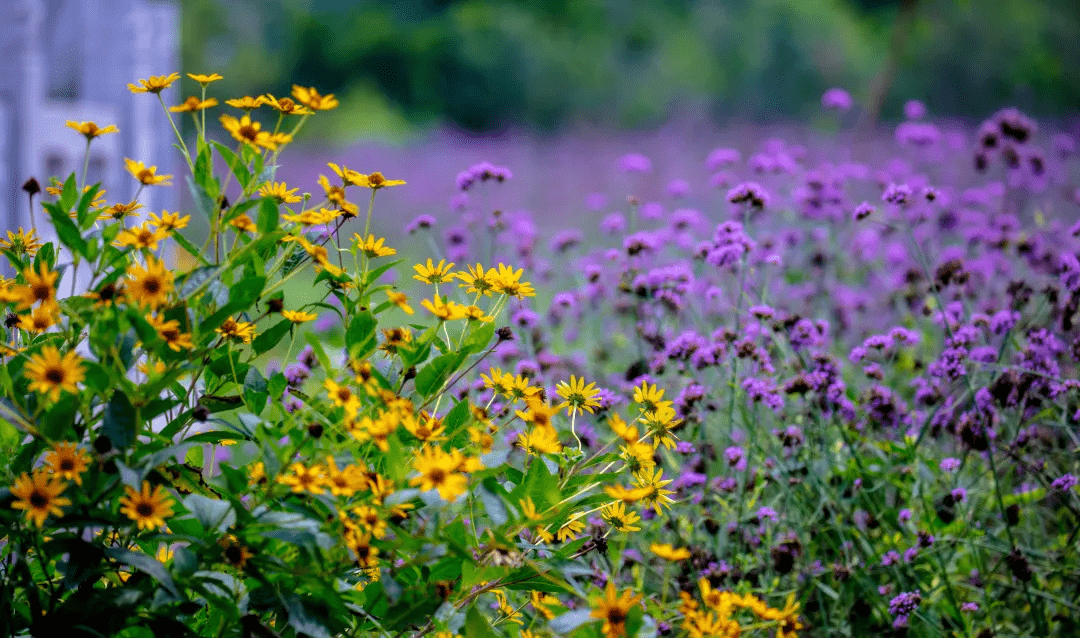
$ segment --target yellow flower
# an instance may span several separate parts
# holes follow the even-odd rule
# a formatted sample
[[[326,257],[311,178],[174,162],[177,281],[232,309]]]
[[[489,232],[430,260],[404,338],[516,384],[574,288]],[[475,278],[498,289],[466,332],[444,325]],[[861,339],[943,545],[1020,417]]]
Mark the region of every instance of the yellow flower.
[[[263,197],[269,197],[274,199],[280,204],[290,204],[302,201],[300,196],[295,195],[299,188],[288,189],[285,182],[271,182],[260,187],[258,194]]]
[[[121,512],[137,523],[138,527],[143,530],[158,528],[165,525],[165,518],[172,516],[172,500],[160,484],[155,486],[152,491],[149,481],[143,481],[141,491],[137,491],[129,486],[125,486],[125,496],[120,499],[121,506]]]
[[[621,596],[617,594],[613,580],[609,580],[603,597],[595,601],[589,617],[603,620],[602,632],[606,638],[622,637],[626,635],[625,623],[631,609],[641,600],[642,596],[634,596],[631,589],[626,589]]]
[[[608,423],[616,435],[623,439],[626,443],[631,444],[636,443],[639,438],[639,432],[637,428],[626,423],[618,414],[613,414]]]
[[[535,521],[543,518],[541,514],[538,512],[534,503],[530,497],[526,496],[526,498],[519,501],[519,504],[523,515],[526,519]]]
[[[207,85],[213,82],[224,79],[220,74],[215,73],[208,75],[187,73],[188,77],[205,87]]]
[[[406,326],[397,328],[383,329],[384,342],[378,348],[390,355],[396,354],[402,347],[412,342],[412,333]]]
[[[603,489],[608,496],[624,503],[635,503],[647,497],[652,492],[651,488],[642,488],[628,489],[618,485],[607,486]]]
[[[111,206],[97,211],[99,214],[97,219],[102,221],[115,220],[119,220],[129,216],[134,216],[138,214],[135,212],[144,206],[136,201],[128,203],[118,203]]]
[[[248,559],[252,558],[254,554],[250,549],[242,544],[235,536],[230,534],[218,541],[219,546],[222,548],[222,557],[226,563],[241,570],[245,569]]]
[[[557,453],[561,451],[562,447],[555,429],[549,426],[537,426],[525,433],[519,434],[518,443],[527,454],[538,456],[547,453]]]
[[[146,317],[148,321],[158,334],[161,339],[165,341],[167,346],[172,350],[178,352],[185,349],[191,349],[195,347],[190,333],[185,333],[181,331],[179,321],[175,320],[164,320],[164,318],[156,315],[151,315]]]
[[[328,392],[330,398],[335,406],[344,407],[350,418],[356,415],[360,406],[360,401],[356,394],[347,386],[338,384],[331,379],[324,380],[324,386]]]
[[[568,540],[572,540],[576,538],[577,534],[583,530],[585,526],[583,522],[579,520],[580,514],[573,514],[557,531],[556,536],[560,543]]]
[[[39,267],[39,272],[35,272],[31,267],[23,271],[23,277],[27,284],[15,288],[15,292],[22,298],[16,309],[22,310],[29,308],[38,302],[43,306],[56,306],[56,282],[60,273],[53,271],[49,271],[47,265],[42,261]]]
[[[407,314],[413,315],[414,311],[408,303],[408,296],[403,293],[390,290],[387,290],[386,293],[391,303],[395,305]]]
[[[497,292],[522,299],[526,297],[535,296],[535,291],[530,282],[522,282],[520,279],[523,273],[523,269],[514,270],[513,268],[500,263],[493,277],[489,272],[489,277],[491,277],[493,289]]]
[[[155,228],[148,222],[130,229],[125,229],[120,231],[113,245],[121,248],[126,247],[131,247],[139,249],[154,250],[158,250],[158,242],[168,238],[168,232],[161,228]]]
[[[434,295],[433,300],[422,299],[421,305],[430,312],[441,320],[446,321],[461,319],[467,317],[465,307],[452,301],[446,302],[438,295]]]
[[[484,267],[478,263],[474,266],[468,264],[467,271],[460,271],[455,275],[461,282],[458,287],[466,288],[466,293],[473,294],[481,294],[487,296],[492,295],[493,285],[492,280],[497,274],[494,269],[490,269],[485,273]]]
[[[299,493],[306,491],[312,494],[324,494],[325,477],[324,468],[320,465],[315,465],[311,467],[305,467],[302,463],[296,462],[290,468],[292,474],[282,475],[277,478],[277,482],[291,486],[292,492]]]
[[[37,471],[31,475],[24,473],[16,479],[14,484],[10,489],[10,494],[18,499],[12,504],[12,508],[24,510],[27,521],[33,521],[40,529],[50,514],[59,517],[63,517],[63,512],[60,507],[72,504],[70,499],[58,496],[66,489],[66,485],[50,477],[45,472]]]
[[[138,79],[139,85],[129,83],[127,86],[132,93],[148,93],[159,94],[164,90],[170,87],[172,83],[180,78],[179,73],[172,73],[167,76],[152,76],[147,79]]]
[[[674,562],[678,562],[690,558],[691,554],[687,548],[676,548],[669,544],[664,544],[652,543],[649,550],[659,557]]]
[[[8,229],[6,239],[0,238],[0,248],[10,251],[18,255],[27,255],[31,257],[35,256],[38,250],[41,246],[40,240],[36,233],[36,229],[31,229],[28,233],[21,227],[14,233]]]
[[[675,419],[675,410],[668,405],[660,405],[655,411],[645,412],[642,416],[642,420],[646,427],[648,433],[652,438],[653,446],[663,445],[669,449],[674,449],[677,437],[671,431],[683,422],[679,419]],[[671,402],[660,402],[666,404]]]
[[[183,103],[169,108],[169,112],[198,112],[218,105],[218,101],[214,98],[210,98],[203,100],[196,96],[189,96]]]
[[[153,166],[147,167],[141,162],[134,161],[129,158],[125,158],[125,166],[127,171],[139,181],[142,185],[171,185],[172,175],[156,175],[157,166]]]
[[[99,127],[94,121],[78,122],[68,120],[66,126],[80,133],[89,141],[99,136],[112,133],[117,133],[119,129],[114,125],[110,125],[103,127]]]
[[[250,343],[255,335],[255,327],[253,323],[239,321],[229,318],[218,328],[214,330],[224,338],[239,341],[246,344]]]
[[[530,601],[534,609],[547,620],[552,620],[556,615],[548,608],[551,606],[562,606],[558,598],[550,594],[533,590],[530,594]],[[526,635],[527,630],[522,631],[521,638],[527,638]],[[529,631],[530,636],[536,636]]]
[[[69,442],[59,442],[54,445],[53,450],[46,455],[45,462],[51,472],[55,475],[68,480],[73,480],[77,485],[82,486],[82,473],[86,471],[89,458],[85,451],[77,447],[75,443]]]
[[[539,427],[552,427],[552,419],[560,410],[562,406],[551,406],[534,395],[530,395],[525,397],[527,409],[525,411],[517,410],[514,413],[525,422],[534,424]]]
[[[315,111],[324,110],[330,110],[337,107],[340,104],[333,94],[324,95],[320,95],[315,88],[307,88],[297,85],[293,85],[292,96],[299,102]]]
[[[621,458],[626,462],[627,466],[631,473],[636,473],[653,468],[656,464],[654,459],[655,449],[652,445],[642,442],[636,441],[620,447],[621,453]]]
[[[321,208],[317,210],[310,210],[304,211],[297,215],[283,215],[282,218],[286,221],[297,223],[307,226],[313,226],[326,224],[341,216],[342,211],[338,209],[333,209]]]
[[[252,110],[266,103],[265,97],[260,95],[256,97],[244,96],[240,98],[226,100],[227,105],[246,111]]]
[[[404,427],[408,431],[420,441],[424,443],[445,440],[444,434],[445,430],[440,419],[429,416],[425,412],[418,418],[410,414],[403,422]]]
[[[272,136],[270,132],[261,130],[261,123],[251,120],[250,116],[245,114],[240,119],[224,114],[219,118],[223,126],[235,140],[253,147],[259,147],[276,150],[278,143]]]
[[[397,186],[407,184],[402,180],[388,180],[379,172],[375,172],[367,175],[356,173],[355,181],[349,180],[355,185],[376,190],[381,188]]]
[[[246,214],[241,214],[229,221],[229,223],[240,232],[246,232],[253,233],[257,230],[257,226],[253,220]]]
[[[396,255],[396,249],[384,246],[385,238],[380,238],[376,239],[374,235],[369,234],[366,240],[359,235],[354,233],[354,238],[357,243],[357,248],[365,254],[369,258],[375,258]]]
[[[58,307],[54,305],[43,305],[36,308],[28,315],[19,315],[17,326],[21,329],[36,333],[41,333],[46,331],[50,327],[56,324]]]
[[[352,496],[358,491],[364,489],[367,485],[366,479],[358,466],[348,465],[343,470],[339,470],[333,456],[327,455],[326,475],[323,482],[328,487],[333,496]]]
[[[412,277],[419,281],[430,284],[437,284],[451,281],[456,277],[456,273],[450,272],[454,265],[452,262],[448,264],[442,259],[436,266],[429,257],[426,266],[420,263],[413,266],[417,274]]]
[[[279,99],[269,94],[265,95],[266,103],[283,114],[288,115],[309,115],[313,113],[311,109],[299,104],[288,97],[284,97]]]
[[[172,274],[161,261],[151,256],[147,258],[147,264],[145,268],[138,264],[134,264],[128,268],[127,273],[130,279],[127,288],[128,292],[137,304],[149,306],[155,308],[164,304],[173,288],[173,278]]]
[[[298,324],[311,321],[317,318],[317,314],[300,311],[283,310],[281,313],[284,318],[294,323]]]
[[[52,346],[45,346],[39,354],[31,355],[30,360],[24,367],[24,374],[30,381],[29,389],[45,395],[48,401],[55,402],[59,399],[62,392],[78,393],[77,384],[85,379],[85,371],[82,365],[83,360],[77,353],[69,351],[61,357],[58,349]]]
[[[437,489],[441,497],[447,501],[454,501],[467,490],[467,478],[458,471],[461,461],[460,455],[456,453],[448,453],[437,447],[424,447],[417,455],[412,467],[420,474],[410,480],[410,485],[417,486],[423,491]]]
[[[160,217],[154,213],[149,213],[150,220],[148,223],[157,227],[162,230],[169,232],[180,229],[186,228],[190,219],[190,214],[180,218],[180,213],[170,213],[164,210]]]
[[[387,525],[386,521],[382,520],[379,510],[372,506],[364,505],[352,508],[352,513],[359,521],[362,527],[375,538],[378,539],[385,537],[387,530]]]
[[[601,508],[601,516],[614,530],[622,532],[640,531],[640,527],[636,525],[641,520],[639,515],[633,511],[626,511],[624,502],[614,502]]]
[[[642,407],[644,412],[654,412],[661,407],[672,407],[673,401],[662,401],[665,391],[663,388],[658,389],[654,383],[651,387],[647,382],[643,382],[641,386],[635,389],[633,400]]]
[[[600,393],[595,387],[595,383],[589,383],[586,387],[584,378],[578,378],[572,375],[569,382],[559,382],[556,386],[557,394],[565,400],[561,407],[568,406],[571,415],[585,411],[593,413],[593,407],[599,407],[600,403],[595,397]]]
[[[670,507],[670,503],[675,502],[668,495],[673,494],[673,491],[662,488],[673,481],[671,479],[663,481],[663,469],[653,468],[636,474],[635,478],[638,488],[648,490],[648,492],[641,500],[646,507],[652,507],[657,514],[662,513],[662,506]]]

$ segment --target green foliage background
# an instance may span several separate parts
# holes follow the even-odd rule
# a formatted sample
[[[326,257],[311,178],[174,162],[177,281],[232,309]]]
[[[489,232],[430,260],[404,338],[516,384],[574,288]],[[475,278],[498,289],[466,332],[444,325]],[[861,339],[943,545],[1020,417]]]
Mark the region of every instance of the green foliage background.
[[[923,99],[936,114],[969,116],[989,112],[1009,103],[1039,115],[1067,115],[1080,108],[1080,4],[1074,0],[581,0],[247,0],[186,0],[183,4],[183,60],[185,71],[222,71],[233,93],[255,94],[296,82],[343,94],[345,106],[321,133],[407,130],[444,119],[470,130],[493,130],[521,124],[544,130],[584,122],[623,127],[649,126],[680,112],[704,113],[714,118],[771,119],[802,116],[817,109],[821,92],[832,85],[848,88],[858,101],[865,99],[875,78],[882,73],[896,32],[903,43],[882,115],[896,118],[905,99]],[[900,18],[902,4],[914,4],[914,19],[909,23]]]

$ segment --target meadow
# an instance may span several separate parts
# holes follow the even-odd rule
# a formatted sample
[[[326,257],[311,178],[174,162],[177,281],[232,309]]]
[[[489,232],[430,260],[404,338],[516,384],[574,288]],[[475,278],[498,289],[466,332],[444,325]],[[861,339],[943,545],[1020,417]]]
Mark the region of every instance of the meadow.
[[[131,158],[134,200],[117,200],[77,174],[24,186],[39,229],[11,229],[0,245],[16,276],[0,285],[6,312],[0,403],[0,628],[5,635],[156,636],[612,637],[623,636],[1075,636],[1080,582],[1077,432],[1080,421],[1080,166],[1075,138],[1006,107],[975,126],[936,121],[915,101],[888,135],[864,136],[849,127],[850,96],[837,88],[824,94],[819,126],[741,132],[722,143],[671,130],[650,156],[582,137],[543,155],[507,146],[483,161],[460,157],[454,144],[425,157],[355,158],[318,166],[290,155],[306,121],[338,106],[336,97],[296,85],[288,97],[213,98],[214,76],[191,75],[196,95],[160,116],[192,118],[195,139],[175,138],[185,172],[168,176]],[[191,210],[148,212],[137,203],[143,188],[186,188]],[[175,73],[128,85],[138,99],[152,100],[181,78]],[[566,168],[588,153],[607,169],[584,174]],[[71,121],[90,147],[108,127]]]

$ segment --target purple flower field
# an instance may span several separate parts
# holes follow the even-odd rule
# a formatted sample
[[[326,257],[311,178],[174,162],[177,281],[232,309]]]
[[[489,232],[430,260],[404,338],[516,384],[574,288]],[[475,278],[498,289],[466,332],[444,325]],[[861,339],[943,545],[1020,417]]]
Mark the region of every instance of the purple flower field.
[[[539,294],[509,307],[516,339],[499,346],[493,364],[553,390],[555,381],[577,374],[601,386],[599,418],[642,382],[667,389],[679,419],[653,451],[677,503],[653,540],[690,549],[671,576],[679,589],[692,592],[701,578],[715,587],[794,591],[809,635],[1073,635],[1080,592],[1080,500],[1076,491],[1080,416],[1080,167],[1075,130],[1045,128],[1015,109],[1003,109],[976,126],[936,122],[914,101],[892,134],[865,135],[838,125],[827,111],[821,130],[748,128],[725,136],[679,128],[633,139],[586,135],[551,142],[439,138],[415,150],[363,148],[335,155],[350,167],[376,167],[411,184],[385,201],[374,225],[412,255],[469,264],[503,262],[524,268]],[[479,380],[453,389],[495,414],[509,409]],[[289,183],[311,183],[325,168],[311,158],[294,162]],[[580,419],[575,429],[587,452],[600,449],[607,436]],[[849,109],[851,99],[832,91],[822,98],[825,109]],[[609,523],[595,517],[587,529],[600,547]],[[606,571],[602,548],[592,564],[599,576]]]

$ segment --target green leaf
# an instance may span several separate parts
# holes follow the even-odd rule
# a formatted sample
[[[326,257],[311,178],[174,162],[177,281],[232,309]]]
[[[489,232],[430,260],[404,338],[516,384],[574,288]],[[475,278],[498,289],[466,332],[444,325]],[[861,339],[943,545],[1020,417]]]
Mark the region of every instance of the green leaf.
[[[116,448],[125,448],[131,445],[135,440],[137,427],[136,414],[135,410],[127,396],[123,391],[116,389],[106,406],[101,430]]]
[[[185,179],[189,192],[199,211],[207,220],[212,219],[216,216],[219,206],[217,202],[200,187],[194,182],[191,176],[187,176]]]
[[[145,553],[132,551],[123,548],[109,547],[104,550],[106,556],[139,570],[149,575],[159,582],[164,589],[175,598],[181,598],[172,579],[164,565],[153,557]]]
[[[212,199],[217,197],[220,191],[218,183],[213,174],[213,170],[211,152],[209,146],[203,146],[199,151],[194,166],[194,180],[203,190]]]
[[[288,320],[282,320],[257,336],[252,343],[252,349],[256,355],[264,353],[275,347],[289,331],[293,324]]]
[[[268,197],[262,199],[259,209],[257,224],[257,231],[262,234],[270,232],[277,229],[279,221],[278,219],[279,211],[278,203],[272,198]]]
[[[448,353],[435,358],[418,372],[415,381],[416,390],[421,396],[427,398],[440,390],[449,378],[458,368],[466,355],[462,353]]]
[[[79,198],[77,209],[77,217],[78,227],[84,231],[91,227],[96,219],[97,214],[91,214],[90,205],[97,194],[101,189],[101,184],[95,184]]]
[[[369,311],[364,311],[356,314],[349,324],[345,334],[345,341],[350,359],[359,360],[367,358],[376,348],[376,333],[377,321],[374,315]]]
[[[201,263],[205,265],[209,263],[203,255],[201,250],[196,246],[180,232],[174,232],[171,236],[185,251],[195,258]]]
[[[236,522],[236,515],[228,501],[214,499],[198,494],[190,494],[184,500],[185,507],[191,512],[207,532],[223,532]]]
[[[471,416],[469,408],[469,400],[463,400],[458,402],[447,414],[444,419],[444,425],[447,431],[451,433],[455,433],[464,425],[469,422]]]
[[[75,173],[72,172],[62,186],[61,194],[58,201],[59,205],[62,209],[65,215],[74,207],[78,198],[78,187]]]
[[[79,230],[63,208],[52,203],[46,203],[44,207],[51,219],[58,237],[63,245],[67,247],[77,254],[84,255],[86,251],[86,243]],[[72,271],[71,276],[75,276]]]
[[[567,612],[551,620],[548,624],[548,628],[552,630],[557,635],[567,635],[575,630],[582,625],[590,621],[591,617],[591,609],[587,608]]]
[[[482,322],[476,323],[472,326],[463,346],[462,351],[470,354],[478,352],[483,350],[487,347],[494,335],[495,331],[494,321],[489,322]]]
[[[320,339],[312,333],[308,332],[304,334],[305,339],[312,348],[317,359],[324,370],[328,371],[333,369],[330,363],[330,361],[323,348]]]
[[[216,141],[212,141],[211,143],[229,167],[234,176],[236,177],[242,188],[246,188],[251,178],[251,174],[243,161],[233,151]]]
[[[61,440],[66,438],[69,433],[73,431],[78,404],[76,400],[66,399],[52,405],[45,414],[41,424],[41,428],[44,435],[51,440]]]
[[[480,497],[480,499],[492,522],[496,526],[501,526],[506,523],[509,519],[506,508],[501,498],[495,495],[484,486],[481,485],[476,487],[476,491]]]
[[[472,605],[467,612],[464,628],[464,632],[465,638],[497,638],[497,634],[492,630],[485,616],[479,611],[475,605]]]

